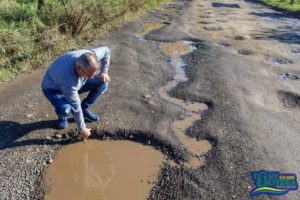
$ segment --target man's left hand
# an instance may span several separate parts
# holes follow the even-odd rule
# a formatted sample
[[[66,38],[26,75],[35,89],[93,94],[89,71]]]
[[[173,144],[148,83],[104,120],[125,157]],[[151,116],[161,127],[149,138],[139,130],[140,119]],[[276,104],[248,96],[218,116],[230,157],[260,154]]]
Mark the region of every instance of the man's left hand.
[[[110,78],[108,74],[106,73],[101,73],[99,77],[102,81],[106,82],[110,82],[111,79]]]

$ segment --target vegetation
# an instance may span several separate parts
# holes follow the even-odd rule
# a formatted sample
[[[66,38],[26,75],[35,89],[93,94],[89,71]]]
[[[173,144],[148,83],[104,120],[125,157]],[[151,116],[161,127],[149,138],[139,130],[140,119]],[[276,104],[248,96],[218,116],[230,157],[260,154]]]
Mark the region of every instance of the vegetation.
[[[106,33],[114,27],[120,26],[123,22],[138,16],[166,1],[156,0],[55,0],[0,0],[0,82],[9,80],[16,75],[26,71],[46,66],[54,57],[69,50],[79,48],[102,37]]]
[[[300,0],[263,0],[263,2],[270,6],[286,10],[293,12],[300,11]]]

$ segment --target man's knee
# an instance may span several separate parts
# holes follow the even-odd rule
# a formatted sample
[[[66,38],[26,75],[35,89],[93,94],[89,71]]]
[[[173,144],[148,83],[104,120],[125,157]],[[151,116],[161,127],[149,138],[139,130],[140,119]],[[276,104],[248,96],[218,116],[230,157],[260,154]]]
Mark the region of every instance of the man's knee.
[[[72,109],[71,105],[67,104],[65,104],[56,109],[56,111],[57,115],[66,117],[67,116],[71,113],[71,109]]]
[[[99,86],[99,90],[101,93],[102,94],[108,89],[109,85],[110,84],[106,82],[102,85],[101,86],[100,88]]]

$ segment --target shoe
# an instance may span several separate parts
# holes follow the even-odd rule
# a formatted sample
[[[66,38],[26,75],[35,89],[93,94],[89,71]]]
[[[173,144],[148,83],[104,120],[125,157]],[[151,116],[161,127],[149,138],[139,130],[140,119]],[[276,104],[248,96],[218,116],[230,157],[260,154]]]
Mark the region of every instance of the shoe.
[[[59,116],[58,119],[58,128],[60,129],[64,129],[68,127],[68,122],[67,117]]]
[[[83,110],[83,115],[85,119],[89,120],[87,121],[95,122],[100,120],[100,116],[97,115],[93,113],[88,109],[83,109],[82,112]]]

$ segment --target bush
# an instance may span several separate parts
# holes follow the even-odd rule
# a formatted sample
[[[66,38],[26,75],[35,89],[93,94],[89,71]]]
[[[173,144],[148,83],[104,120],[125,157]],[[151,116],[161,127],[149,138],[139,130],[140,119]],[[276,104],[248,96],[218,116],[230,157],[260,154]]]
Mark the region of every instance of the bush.
[[[16,3],[13,3],[9,4],[5,7],[0,7],[0,13],[1,19],[8,23],[17,23],[25,21],[26,22],[32,22],[30,21],[34,18],[36,14],[36,10],[34,5],[32,4],[23,4],[21,5]]]
[[[64,33],[69,33],[73,36],[81,34],[85,30],[86,30],[92,26],[101,26],[107,19],[107,15],[104,11],[103,1],[95,0],[84,1],[78,0],[55,0],[53,1],[46,1],[41,11],[41,18],[46,24],[50,26],[62,24],[60,25],[64,25],[59,29]]]

